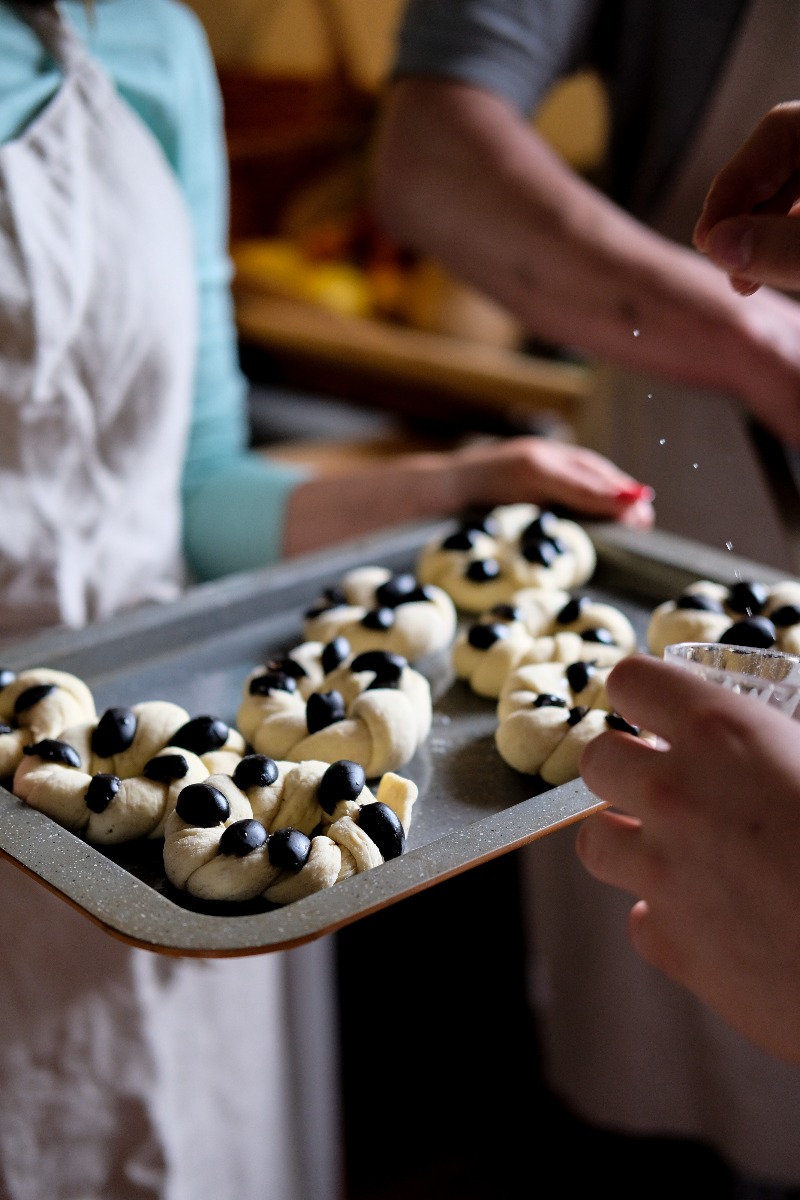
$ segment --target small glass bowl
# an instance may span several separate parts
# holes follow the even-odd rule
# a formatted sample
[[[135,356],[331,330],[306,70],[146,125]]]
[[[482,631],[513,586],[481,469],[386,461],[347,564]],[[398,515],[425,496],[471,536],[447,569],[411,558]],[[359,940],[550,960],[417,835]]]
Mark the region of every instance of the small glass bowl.
[[[686,642],[668,645],[664,650],[663,656],[666,661],[673,662],[714,683],[780,709],[790,716],[800,718],[800,657],[773,649],[765,649],[719,643],[699,643]]]

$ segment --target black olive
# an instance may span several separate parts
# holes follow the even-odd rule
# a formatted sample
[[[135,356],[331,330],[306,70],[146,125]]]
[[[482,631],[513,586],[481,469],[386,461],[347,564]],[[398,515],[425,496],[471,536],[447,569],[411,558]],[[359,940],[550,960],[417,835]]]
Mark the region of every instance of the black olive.
[[[587,706],[576,706],[570,709],[568,723],[571,726],[578,724],[586,715],[589,710]]]
[[[259,821],[249,818],[245,818],[232,823],[226,827],[220,838],[219,845],[219,853],[239,857],[244,857],[265,844],[269,838],[265,828]]]
[[[184,777],[188,773],[189,767],[187,760],[182,754],[162,754],[154,757],[145,764],[143,771],[144,776],[153,781],[169,783]]]
[[[336,689],[324,693],[318,692],[313,693],[309,696],[306,707],[306,721],[308,732],[312,734],[325,728],[336,722],[343,720],[346,716],[346,710],[343,695]]]
[[[264,664],[267,671],[283,674],[288,677],[296,680],[307,676],[307,672],[303,666],[289,655],[285,655],[272,658]]]
[[[498,578],[500,574],[500,567],[498,562],[494,559],[476,560],[469,561],[465,573],[466,578],[473,582],[478,583],[490,582]]]
[[[343,759],[330,765],[324,773],[318,786],[317,799],[320,807],[330,816],[339,801],[355,801],[365,786],[366,778],[363,766],[355,761]]]
[[[350,642],[343,636],[337,636],[324,646],[321,656],[321,664],[324,672],[328,673],[338,667],[347,659],[351,652]]]
[[[606,629],[598,627],[599,628],[590,628],[585,630],[580,633],[580,638],[585,642],[610,646],[615,644],[612,634]]]
[[[409,596],[414,593],[418,586],[416,578],[411,573],[403,573],[392,576],[377,587],[375,594],[377,605],[393,608],[406,601]]]
[[[445,538],[441,545],[442,550],[465,552],[470,551],[477,540],[478,534],[476,530],[468,529],[464,529],[456,532]]]
[[[491,608],[490,615],[497,617],[500,620],[509,622],[523,620],[524,615],[521,609],[517,606],[507,603],[499,603]]]
[[[558,519],[554,513],[548,510],[544,510],[529,523],[522,532],[520,539],[521,543],[543,537],[551,539],[557,538],[558,527]]]
[[[533,700],[533,708],[548,707],[561,707],[566,708],[567,706],[565,699],[554,694],[545,693],[541,693]]]
[[[499,623],[477,622],[470,627],[467,636],[468,643],[476,649],[484,651],[488,649],[498,641],[508,638],[509,634],[509,627],[505,624]]]
[[[32,745],[26,745],[23,749],[23,754],[39,758],[43,761],[80,769],[81,765],[81,760],[77,751],[69,744],[59,740],[46,738]]]
[[[683,593],[676,601],[676,608],[686,610],[707,611],[721,613],[724,611],[721,602],[711,597],[700,594],[690,593]]]
[[[587,602],[585,598],[580,598],[576,597],[569,600],[558,613],[555,619],[556,623],[564,625],[575,622],[579,617],[582,610],[585,606]]]
[[[567,667],[565,674],[570,687],[574,694],[578,694],[584,689],[595,674],[595,668],[592,664],[579,661],[571,664]]]
[[[639,727],[631,724],[617,713],[611,712],[606,715],[606,723],[609,728],[638,736],[640,732]]]
[[[243,792],[253,787],[266,787],[272,785],[278,778],[279,773],[277,765],[273,759],[265,755],[255,754],[245,755],[237,764],[232,776],[235,783]]]
[[[785,628],[795,624],[800,623],[800,607],[793,605],[783,605],[771,612],[769,618],[777,628]]]
[[[88,809],[97,814],[104,812],[117,794],[120,786],[120,780],[118,776],[111,774],[97,773],[90,781],[85,793],[85,804]]]
[[[381,607],[367,611],[361,619],[360,624],[365,628],[381,631],[385,631],[391,629],[395,622],[395,615],[393,609],[386,607]]]
[[[325,589],[320,599],[310,608],[305,613],[306,619],[312,619],[334,608],[345,606],[348,602],[342,589],[335,585]]]
[[[106,710],[100,719],[91,737],[91,746],[93,753],[102,758],[107,758],[127,750],[133,742],[138,724],[137,716],[130,708],[113,707]]]
[[[384,860],[389,860],[400,856],[405,848],[405,833],[400,819],[390,807],[381,802],[375,802],[360,806],[358,824],[376,845]]]
[[[520,550],[522,556],[526,561],[539,564],[547,567],[551,566],[558,556],[564,553],[565,547],[558,539],[543,539],[542,540],[525,543]]]
[[[304,833],[296,828],[284,827],[273,832],[268,838],[268,856],[271,865],[277,868],[297,872],[301,870],[308,860],[311,847],[311,839]]]
[[[764,584],[741,581],[734,584],[729,588],[727,602],[729,609],[734,612],[752,616],[758,615],[763,609],[767,601],[767,590]]]
[[[350,665],[353,672],[370,671],[374,672],[374,678],[368,686],[367,690],[378,688],[399,687],[403,673],[408,665],[407,660],[400,655],[384,651],[367,651],[355,657]]]
[[[177,814],[187,823],[204,828],[210,828],[225,821],[230,815],[230,805],[225,795],[218,789],[207,783],[196,783],[188,785],[179,793],[176,805]]]
[[[181,727],[170,739],[171,744],[187,750],[199,756],[220,749],[226,742],[230,733],[230,727],[218,717],[203,715],[192,719]]]
[[[17,714],[28,710],[51,693],[56,690],[56,685],[52,683],[43,683],[45,684],[34,685],[26,689],[17,696],[14,705],[14,712]]]
[[[723,644],[738,645],[754,648],[770,648],[775,644],[777,637],[777,632],[774,625],[769,619],[759,616],[754,616],[737,621],[725,631],[718,640]]]
[[[274,690],[280,690],[295,694],[297,690],[297,684],[295,678],[282,671],[269,670],[254,677],[250,682],[248,690],[251,695],[267,695]]]

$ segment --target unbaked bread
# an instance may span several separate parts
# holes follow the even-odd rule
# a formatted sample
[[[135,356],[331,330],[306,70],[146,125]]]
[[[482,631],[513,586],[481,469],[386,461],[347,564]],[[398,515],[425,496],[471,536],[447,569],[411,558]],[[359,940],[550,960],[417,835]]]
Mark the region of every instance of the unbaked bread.
[[[596,667],[580,661],[567,665],[549,662],[523,666],[512,672],[502,688],[497,707],[498,723],[495,732],[496,747],[505,762],[519,773],[536,776],[547,786],[557,786],[578,777],[581,755],[587,743],[607,728],[623,729],[638,736],[647,736],[612,712],[604,686],[611,667]]]
[[[331,763],[342,758],[360,762],[370,779],[405,766],[429,735],[432,719],[431,689],[427,678],[410,666],[405,658],[397,654],[374,650],[351,654],[317,680],[313,670],[299,681],[289,673],[268,667],[255,669],[246,678],[236,724],[248,743],[257,753],[291,761],[314,759]],[[307,688],[313,678],[314,690]]]
[[[375,792],[369,790],[362,766],[346,759],[330,764],[310,759],[297,764],[277,762],[264,755],[245,756],[232,775],[215,775],[182,791],[165,829],[164,862],[167,877],[175,887],[205,900],[241,902],[261,897],[280,906],[319,891],[349,876],[370,869],[403,852],[418,787],[413,782],[391,772],[381,777]]]
[[[58,738],[46,738],[26,746],[13,778],[12,789],[23,801],[96,844],[117,844],[138,839],[163,837],[164,824],[182,786],[205,779],[213,769],[233,769],[246,747],[242,735],[217,718],[206,716],[191,719],[183,707],[164,701],[148,701],[129,707],[109,707],[99,719],[65,729]]]
[[[8,670],[0,670],[0,779],[10,779],[21,759],[24,747],[45,738],[57,738],[65,728],[81,722],[89,722],[97,718],[94,697],[87,685],[75,675],[45,667],[36,667],[18,673]]]
[[[647,645],[651,653],[661,656],[666,645],[682,642],[716,642],[766,648],[774,647],[788,653],[800,654],[800,582],[790,579],[767,585],[756,581],[740,581],[730,586],[707,580],[698,580],[687,586],[677,598],[663,602],[652,611],[647,631]]]
[[[596,552],[589,536],[581,525],[532,504],[523,503],[496,507],[482,520],[465,521],[444,540],[435,540],[424,546],[417,560],[417,576],[423,584],[438,586],[448,593],[459,610],[481,614],[499,604],[510,603],[514,593],[526,587],[574,588],[581,586],[591,578],[596,566]]]
[[[475,693],[496,699],[510,671],[528,663],[553,661],[567,664],[580,659],[608,667],[637,648],[636,632],[626,615],[615,606],[586,597],[578,597],[559,589],[524,589],[514,594],[511,604],[498,606],[480,616],[457,635],[452,652],[452,661],[456,676],[467,681]]]
[[[339,636],[346,637],[354,654],[369,650],[380,650],[401,655],[412,665],[422,658],[450,647],[455,636],[457,617],[453,602],[443,589],[433,586],[422,586],[414,575],[407,573],[396,574],[381,566],[365,566],[349,570],[335,586],[328,588],[304,616],[304,636],[307,641],[327,644]]]

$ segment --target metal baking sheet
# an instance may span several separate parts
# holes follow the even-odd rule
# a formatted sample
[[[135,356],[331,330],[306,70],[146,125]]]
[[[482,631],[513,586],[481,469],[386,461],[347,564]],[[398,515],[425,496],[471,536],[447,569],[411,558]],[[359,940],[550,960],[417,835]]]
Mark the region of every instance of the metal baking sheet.
[[[432,735],[403,772],[420,786],[404,855],[286,907],[205,905],[178,894],[164,878],[159,845],[96,849],[0,787],[0,853],[114,936],[150,950],[176,955],[225,956],[270,952],[307,942],[584,817],[601,806],[580,780],[532,796],[532,781],[504,764],[494,748],[495,704],[476,696],[452,674],[447,654],[416,664],[431,680],[434,708]],[[181,704],[191,715],[212,714],[234,724],[245,676],[268,655],[291,648],[302,640],[302,614],[322,591],[355,564],[380,564],[394,570],[412,570],[423,543],[452,529],[452,523],[407,527],[289,563],[195,588],[173,605],[148,607],[77,632],[45,634],[4,647],[3,667],[49,666],[78,674],[93,688],[98,709],[160,698]],[[606,525],[588,526],[598,551],[598,571],[584,592],[620,605],[633,621],[642,644],[652,604],[671,597],[694,578],[776,580],[782,573],[661,533],[644,534]]]

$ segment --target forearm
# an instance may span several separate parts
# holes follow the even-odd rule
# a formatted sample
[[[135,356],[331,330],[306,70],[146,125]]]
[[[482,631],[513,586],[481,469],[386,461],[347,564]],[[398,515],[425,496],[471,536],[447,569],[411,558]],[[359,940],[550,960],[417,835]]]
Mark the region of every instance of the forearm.
[[[288,556],[309,552],[342,541],[413,521],[458,517],[468,510],[524,501],[545,507],[559,503],[583,516],[622,521],[634,526],[648,527],[653,523],[652,494],[606,458],[580,447],[533,436],[483,441],[450,451],[400,455],[358,470],[317,476],[297,485],[288,498],[285,511],[283,553]]]
[[[441,260],[455,273],[501,302],[537,336],[623,365],[726,391],[741,386],[742,373],[755,372],[755,355],[748,356],[748,343],[756,339],[747,314],[724,280],[695,254],[651,233],[577,176],[503,100],[470,86],[410,80],[397,83],[389,94],[376,155],[375,196],[379,215],[395,237]]]

